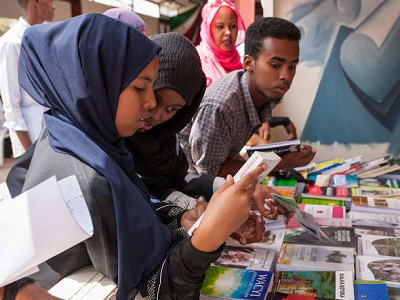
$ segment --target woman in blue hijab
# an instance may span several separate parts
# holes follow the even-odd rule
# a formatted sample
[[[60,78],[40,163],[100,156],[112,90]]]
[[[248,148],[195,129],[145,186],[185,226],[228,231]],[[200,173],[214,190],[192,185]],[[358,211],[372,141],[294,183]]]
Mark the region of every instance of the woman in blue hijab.
[[[39,137],[24,186],[26,190],[54,175],[60,180],[71,175],[76,175],[91,214],[94,227],[94,235],[84,243],[71,248],[46,262],[59,277],[63,277],[86,265],[90,264],[118,284],[117,299],[133,299],[138,291],[155,299],[197,299],[206,269],[217,259],[221,251],[221,247],[228,236],[247,220],[250,209],[250,198],[254,191],[258,175],[265,169],[262,165],[235,185],[231,176],[227,178],[227,182],[212,198],[202,222],[190,240],[184,230],[179,230],[182,210],[172,205],[167,220],[161,219],[151,202],[147,190],[135,173],[133,161],[130,152],[126,149],[123,138],[131,135],[144,125],[144,119],[149,116],[149,109],[156,105],[152,87],[157,75],[159,47],[133,28],[119,21],[98,14],[88,14],[57,23],[34,26],[26,31],[21,47],[19,74],[21,86],[38,102],[49,109],[45,116],[46,128]]]

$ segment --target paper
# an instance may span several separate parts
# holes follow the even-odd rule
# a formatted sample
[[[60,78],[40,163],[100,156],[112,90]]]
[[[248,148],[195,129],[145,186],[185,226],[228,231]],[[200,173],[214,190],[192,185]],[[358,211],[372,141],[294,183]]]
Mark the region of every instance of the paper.
[[[267,165],[267,168],[260,175],[258,180],[261,180],[265,176],[272,171],[281,160],[281,158],[276,154],[272,152],[261,152],[255,151],[253,154],[239,170],[233,178],[235,184],[241,179],[249,172],[250,172],[263,163]],[[204,216],[205,211],[196,222],[192,226],[187,233],[191,236],[196,228],[198,227]]]
[[[0,202],[6,200],[8,200],[12,199],[12,198],[7,185],[6,182],[4,182],[0,184]]]
[[[56,176],[52,177],[13,199],[0,202],[0,259],[1,263],[0,276],[0,287],[17,279],[35,272],[37,265],[81,242],[93,235],[93,224],[77,180],[75,176],[68,177],[57,183]]]
[[[281,205],[286,211],[294,213],[293,217],[298,223],[301,227],[309,231],[315,235],[320,241],[322,238],[329,239],[329,238],[319,227],[315,221],[314,217],[312,215],[300,210],[296,202],[291,198],[284,197],[280,195],[272,193],[271,195],[277,203]]]

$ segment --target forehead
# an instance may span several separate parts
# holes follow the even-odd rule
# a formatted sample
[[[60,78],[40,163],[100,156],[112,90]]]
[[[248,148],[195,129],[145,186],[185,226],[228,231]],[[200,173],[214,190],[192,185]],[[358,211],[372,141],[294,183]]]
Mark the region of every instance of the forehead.
[[[297,41],[293,41],[269,37],[264,39],[261,51],[259,57],[263,56],[268,59],[275,57],[279,57],[291,62],[295,61],[299,59],[299,44]]]
[[[213,22],[217,22],[230,21],[236,21],[236,15],[232,9],[226,6],[222,6],[217,12],[214,17]]]

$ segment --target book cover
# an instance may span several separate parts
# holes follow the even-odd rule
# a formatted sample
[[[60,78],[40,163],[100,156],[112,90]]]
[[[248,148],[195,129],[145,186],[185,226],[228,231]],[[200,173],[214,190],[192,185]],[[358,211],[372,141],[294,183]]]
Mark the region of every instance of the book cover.
[[[350,248],[321,246],[304,245],[284,243],[281,250],[276,266],[276,271],[334,271],[338,270],[343,271],[354,271],[354,249]]]
[[[361,255],[357,256],[356,263],[356,278],[363,280],[381,280],[386,281],[387,286],[396,287],[400,287],[400,258],[390,257],[368,256]]]
[[[352,188],[352,196],[366,196],[373,197],[386,198],[390,198],[394,197],[395,198],[399,198],[400,196],[400,189],[385,187],[360,187],[358,188]]]
[[[352,222],[353,226],[370,226],[377,227],[396,228],[400,228],[400,216],[395,214],[390,214],[370,212],[350,211],[349,213],[349,217]]]
[[[285,271],[283,272],[275,272],[273,291],[291,294],[314,297],[322,297],[326,299],[342,299],[349,300],[354,299],[353,282],[353,273],[350,271]]]
[[[292,198],[296,198],[295,197],[296,188],[294,186],[292,187],[275,186],[271,188],[276,191],[276,192],[284,197]]]
[[[214,262],[214,266],[229,267],[242,269],[257,270],[264,270],[268,271],[271,270],[275,255],[275,250],[257,248],[245,247],[225,246],[218,260]]]
[[[362,255],[375,256],[383,256],[400,257],[400,239],[394,237],[376,236],[368,235],[364,235],[359,238],[359,243],[361,243],[361,247]]]
[[[300,141],[298,140],[291,140],[289,141],[270,143],[266,144],[247,148],[246,150],[249,157],[256,151],[263,152],[270,152],[272,151],[281,157],[287,153],[300,151]]]
[[[325,227],[319,227],[323,232],[329,239],[325,238],[320,240],[315,239],[315,235],[312,234],[308,231],[302,228],[287,228],[285,233],[284,242],[285,243],[305,244],[312,245],[320,245],[336,247],[345,247],[356,248],[357,244],[357,240],[356,236],[354,232],[354,228],[348,227]]]
[[[348,188],[357,187],[358,185],[358,180],[356,176],[354,175],[347,175],[344,174],[340,175],[336,175],[332,176],[331,181],[331,186],[334,187],[339,187]]]
[[[276,229],[278,230],[273,230],[265,231],[262,241],[245,245],[240,244],[238,241],[229,237],[226,243],[227,246],[244,247],[258,248],[275,250],[275,252],[279,252],[282,246],[285,232],[285,229]]]
[[[299,208],[304,211],[314,216],[314,217],[325,218],[345,218],[346,214],[346,208],[342,206],[332,206],[322,205],[302,204],[298,204]]]
[[[400,209],[400,199],[396,198],[381,198],[366,196],[352,196],[351,211],[355,211],[378,212],[392,214],[397,214]]]
[[[334,187],[323,187],[315,185],[311,185],[307,187],[306,188],[305,192],[303,192],[302,197],[309,198],[331,199],[338,200],[346,201],[350,201],[351,199],[351,190],[350,188]]]
[[[395,179],[373,178],[367,178],[363,179],[360,179],[359,182],[360,187],[383,187],[396,188],[400,188],[400,180]]]
[[[267,297],[267,300],[329,300],[328,298],[324,298],[318,297],[309,296],[293,294],[289,294],[277,292],[273,293],[269,293]]]
[[[385,282],[384,281],[370,280],[355,280],[354,283],[354,288],[355,300],[389,300],[389,296],[387,286]]]
[[[261,271],[245,270],[233,268],[219,267],[211,266],[206,272],[205,279],[200,292],[202,295],[206,295],[216,297],[227,299],[259,299],[261,300],[266,298],[268,292],[272,289],[273,277],[273,272],[267,271]]]
[[[382,236],[395,237],[400,238],[400,228],[387,228],[383,227],[365,226],[358,226],[353,228],[356,235],[357,236],[365,235]]]

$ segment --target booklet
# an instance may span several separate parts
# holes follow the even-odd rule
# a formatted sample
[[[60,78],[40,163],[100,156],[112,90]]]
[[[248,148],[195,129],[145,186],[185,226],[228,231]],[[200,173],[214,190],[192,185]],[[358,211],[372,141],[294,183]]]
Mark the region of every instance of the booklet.
[[[93,235],[93,226],[90,214],[77,180],[75,176],[71,176],[57,182],[56,177],[54,176],[12,199],[0,201],[0,243],[1,247],[0,256],[1,265],[0,272],[0,287],[34,273],[38,271],[37,266],[41,263],[77,244],[85,240]]]
[[[284,197],[280,195],[274,194],[272,192],[271,196],[283,207],[288,211],[294,213],[293,218],[297,221],[300,226],[313,234],[320,240],[325,239],[329,239],[329,237],[319,228],[312,215],[300,210],[296,202],[291,198]]]

